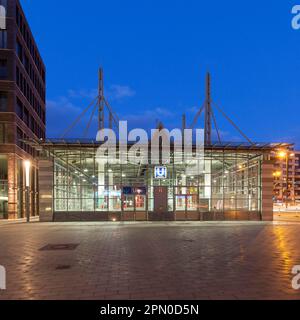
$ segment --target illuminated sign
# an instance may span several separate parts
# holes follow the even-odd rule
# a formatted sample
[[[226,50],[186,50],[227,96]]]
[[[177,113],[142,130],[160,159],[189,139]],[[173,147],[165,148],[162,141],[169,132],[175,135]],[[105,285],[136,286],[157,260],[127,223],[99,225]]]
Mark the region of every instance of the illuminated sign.
[[[156,168],[155,166],[154,174],[154,178],[157,179],[167,179],[167,168],[164,166],[157,166]]]

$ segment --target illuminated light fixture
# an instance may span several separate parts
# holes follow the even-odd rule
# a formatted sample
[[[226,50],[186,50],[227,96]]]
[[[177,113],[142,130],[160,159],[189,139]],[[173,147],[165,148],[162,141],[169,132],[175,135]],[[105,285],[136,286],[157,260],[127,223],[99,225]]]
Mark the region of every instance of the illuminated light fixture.
[[[41,199],[52,199],[52,195],[41,195]]]
[[[278,153],[278,157],[282,158],[286,157],[287,153],[285,151],[281,151]]]
[[[84,169],[84,172],[88,172],[88,169]]]
[[[226,169],[225,174],[229,174],[229,171],[227,170]]]
[[[83,179],[83,182],[87,182],[87,180]]]
[[[29,160],[25,160],[24,162],[25,172],[25,185],[26,187],[30,187],[30,174],[31,162]]]
[[[126,174],[122,174],[122,177],[126,177]]]
[[[279,171],[277,171],[273,173],[273,176],[276,177],[280,177],[281,176],[281,172]]]
[[[30,175],[31,163],[29,160],[25,160],[24,162],[25,172],[25,184],[26,190],[25,197],[26,215],[26,219],[28,224],[30,221]]]
[[[117,221],[116,218],[113,218],[112,221],[115,222]]]
[[[112,169],[110,169],[107,171],[111,173],[112,171]]]
[[[94,180],[95,176],[95,175],[93,175],[92,177]]]

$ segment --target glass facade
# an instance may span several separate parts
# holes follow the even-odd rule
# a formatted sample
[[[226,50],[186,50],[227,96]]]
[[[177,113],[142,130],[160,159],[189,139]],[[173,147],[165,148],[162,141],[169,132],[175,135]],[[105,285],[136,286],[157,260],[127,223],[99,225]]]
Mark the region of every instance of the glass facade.
[[[155,187],[167,189],[167,212],[183,213],[187,216],[192,213],[214,214],[228,212],[252,212],[259,213],[261,209],[261,169],[262,155],[248,151],[236,151],[218,150],[206,151],[202,159],[192,158],[180,163],[172,157],[170,163],[162,167],[166,169],[167,175],[163,178],[156,178],[155,173],[156,165],[121,164],[109,163],[104,159],[99,161],[96,156],[97,148],[89,147],[70,147],[64,148],[54,147],[54,209],[55,213],[64,212],[117,212],[121,214],[128,212],[152,212],[156,210],[155,199]],[[193,169],[201,162],[203,168],[200,172]]]

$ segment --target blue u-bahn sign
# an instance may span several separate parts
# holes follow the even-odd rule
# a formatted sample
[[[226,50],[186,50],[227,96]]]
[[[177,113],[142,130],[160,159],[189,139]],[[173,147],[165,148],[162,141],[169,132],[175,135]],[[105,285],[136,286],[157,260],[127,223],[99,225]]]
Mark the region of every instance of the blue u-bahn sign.
[[[164,166],[156,166],[154,170],[154,178],[157,179],[167,179],[167,168]]]

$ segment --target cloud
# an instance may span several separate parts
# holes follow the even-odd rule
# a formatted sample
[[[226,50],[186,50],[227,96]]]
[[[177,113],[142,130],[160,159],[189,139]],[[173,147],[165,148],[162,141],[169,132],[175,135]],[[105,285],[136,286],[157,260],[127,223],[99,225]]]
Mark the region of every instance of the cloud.
[[[47,100],[47,111],[51,114],[58,116],[60,115],[64,115],[77,114],[83,110],[81,108],[76,106],[66,97],[60,97],[56,100]]]
[[[162,117],[174,117],[175,115],[174,111],[173,113],[169,110],[165,108],[159,107],[156,108],[151,109],[147,109],[143,112],[138,113],[134,114],[123,115],[123,118],[130,121],[131,120],[135,121],[147,119],[145,120],[148,122],[152,120],[164,120],[159,118]]]
[[[61,136],[68,126],[72,124],[75,120],[82,112],[85,109],[76,105],[67,97],[60,97],[56,100],[47,100],[47,136],[57,138]],[[81,136],[89,120],[89,116],[91,115],[91,112],[87,112],[87,113],[81,120],[74,128],[70,133],[73,137]]]
[[[78,90],[68,90],[68,97],[72,99],[94,99],[98,94],[98,90],[96,89],[82,89]]]
[[[104,89],[104,93],[106,98],[109,100],[115,101],[116,100],[120,100],[126,98],[134,97],[136,94],[135,90],[134,90],[130,87],[131,86],[114,84]],[[97,88],[87,89],[81,88],[83,89],[76,90],[70,89],[67,94],[68,98],[73,99],[89,99],[91,100],[98,96],[98,90]]]
[[[190,107],[186,109],[187,114],[188,113],[195,114],[200,110],[200,107],[198,106],[192,106],[194,107]]]
[[[47,135],[54,137],[59,137],[65,128],[73,122],[82,112],[88,105],[91,102],[98,96],[98,89],[93,88],[91,89],[82,89],[77,90],[69,89],[66,95],[53,99],[47,100]],[[111,85],[106,92],[105,97],[106,95],[107,100],[115,101],[135,96],[136,92],[128,86],[116,85]],[[83,117],[78,125],[77,124],[72,133],[79,136],[79,134],[89,121],[90,116],[92,111],[90,110]],[[162,113],[162,110],[158,111]]]
[[[138,112],[127,114],[120,114],[120,118],[128,121],[128,125],[130,129],[137,128],[142,128],[146,130],[155,129],[158,121],[162,121],[167,127],[170,126],[170,122],[176,118],[177,116],[175,112],[171,112],[169,109],[161,107],[157,107],[149,109],[138,108],[141,110],[146,110]]]
[[[124,98],[133,97],[137,94],[136,93],[133,89],[128,86],[116,85],[111,85],[107,93],[109,99],[114,100],[120,100]]]

